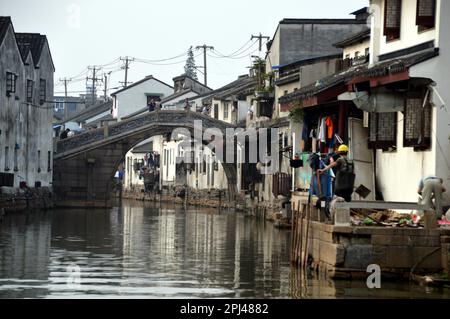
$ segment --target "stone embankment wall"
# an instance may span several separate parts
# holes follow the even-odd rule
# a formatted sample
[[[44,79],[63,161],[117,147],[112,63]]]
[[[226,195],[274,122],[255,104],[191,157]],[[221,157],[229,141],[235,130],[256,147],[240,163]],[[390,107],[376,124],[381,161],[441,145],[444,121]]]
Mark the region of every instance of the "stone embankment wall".
[[[47,187],[37,188],[27,188],[23,189],[8,187],[0,187],[0,209],[3,213],[7,213],[21,211],[28,209],[48,209],[54,206],[53,198],[51,190]]]
[[[235,202],[230,202],[228,198],[228,192],[225,190],[201,190],[189,189],[187,192],[187,204],[191,205],[207,207],[235,208]],[[161,194],[151,193],[146,193],[140,189],[122,191],[122,198],[147,201],[156,201],[169,202],[179,204],[185,204],[186,202],[184,188],[176,188],[168,190],[163,190]]]
[[[324,273],[335,279],[367,278],[367,267],[374,264],[380,266],[382,277],[409,278],[410,274],[433,273],[449,271],[450,241],[450,229],[440,228],[429,229],[423,228],[368,226],[336,226],[330,223],[323,222],[320,211],[313,206],[309,206],[305,202],[300,208],[294,209],[292,243],[292,262],[300,266],[306,264],[319,273]],[[305,216],[309,216],[309,221]],[[309,207],[310,211],[306,211]]]

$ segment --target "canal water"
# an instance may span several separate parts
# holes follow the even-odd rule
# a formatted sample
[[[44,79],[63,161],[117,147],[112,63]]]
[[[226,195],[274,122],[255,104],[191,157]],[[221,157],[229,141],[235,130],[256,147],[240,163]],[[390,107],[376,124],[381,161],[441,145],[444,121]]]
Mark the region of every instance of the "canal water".
[[[309,276],[305,279],[290,264],[290,231],[274,228],[272,224],[236,213],[214,209],[192,208],[185,212],[181,206],[125,201],[116,207],[108,210],[77,209],[67,210],[57,209],[46,212],[31,212],[7,215],[0,225],[0,298],[420,298],[450,298],[450,290],[422,287],[405,283],[382,283],[382,289],[369,290],[364,281],[335,281]]]

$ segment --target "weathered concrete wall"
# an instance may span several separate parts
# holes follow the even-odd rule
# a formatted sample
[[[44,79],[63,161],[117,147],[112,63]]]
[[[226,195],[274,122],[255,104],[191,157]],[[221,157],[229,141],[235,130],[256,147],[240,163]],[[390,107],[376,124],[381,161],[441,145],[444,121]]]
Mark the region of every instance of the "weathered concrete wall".
[[[280,24],[280,57],[279,64],[283,65],[307,58],[342,53],[342,49],[334,47],[333,44],[343,40],[367,28],[365,21],[359,21],[351,20],[342,20],[342,22],[331,23],[316,23],[290,24]]]
[[[18,188],[20,181],[25,181],[27,185],[33,187],[38,180],[44,186],[50,186],[52,181],[52,155],[53,151],[52,134],[52,122],[53,110],[52,103],[45,102],[53,100],[53,80],[54,70],[50,54],[48,43],[44,42],[39,61],[34,61],[29,52],[24,64],[18,48],[12,26],[10,26],[0,47],[0,172],[14,173],[14,186]],[[16,92],[6,97],[6,72],[16,73]],[[39,100],[39,85],[41,78],[46,81],[46,100],[42,105]],[[27,80],[33,80],[32,101],[27,103]],[[51,161],[48,166],[49,156]]]

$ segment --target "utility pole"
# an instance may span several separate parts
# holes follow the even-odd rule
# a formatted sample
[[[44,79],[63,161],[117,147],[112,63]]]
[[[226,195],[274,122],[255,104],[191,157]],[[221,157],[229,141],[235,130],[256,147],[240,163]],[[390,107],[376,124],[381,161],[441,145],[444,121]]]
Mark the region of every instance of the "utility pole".
[[[255,36],[253,35],[251,36],[251,40],[255,39],[255,38],[259,40],[259,50],[261,53],[262,47],[262,40],[265,39],[269,40],[271,38],[268,36],[262,36],[260,32],[259,36]]]
[[[124,87],[127,87],[128,83],[128,79],[127,81],[128,76],[129,62],[135,61],[134,60],[134,58],[130,58],[127,56],[123,58],[121,56],[120,59],[121,61],[125,61],[125,66],[122,67],[122,69],[125,69],[125,76],[124,83]]]
[[[71,79],[63,78],[65,79],[60,79],[58,80],[64,83],[65,92],[64,109],[64,122],[68,117],[67,99],[67,83],[71,81]],[[65,129],[65,122],[64,125],[63,129]]]
[[[111,71],[106,74],[104,74],[104,99],[106,102],[107,98],[107,76],[111,74],[112,71]]]
[[[89,70],[92,70],[92,78],[87,77],[86,80],[92,80],[92,105],[96,104],[95,103],[96,97],[96,81],[101,79],[96,77],[96,72],[101,69],[101,68],[94,66],[91,67],[88,67]]]
[[[204,59],[204,67],[203,65],[204,71],[204,85],[207,86],[207,62],[206,53],[208,49],[213,50],[214,50],[214,47],[210,46],[208,46],[204,44],[203,46],[198,46],[197,45],[196,50],[203,49]]]

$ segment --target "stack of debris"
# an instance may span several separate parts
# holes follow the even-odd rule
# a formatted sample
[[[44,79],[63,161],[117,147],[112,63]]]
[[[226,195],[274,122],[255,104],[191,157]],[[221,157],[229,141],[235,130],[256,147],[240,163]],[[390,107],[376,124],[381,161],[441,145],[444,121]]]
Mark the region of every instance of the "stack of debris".
[[[394,211],[386,210],[362,209],[351,209],[351,219],[352,225],[357,226],[371,226],[394,227],[424,227],[423,221],[415,214],[402,214]]]

